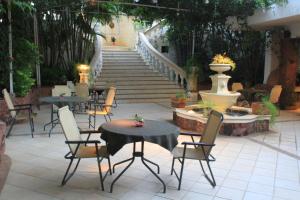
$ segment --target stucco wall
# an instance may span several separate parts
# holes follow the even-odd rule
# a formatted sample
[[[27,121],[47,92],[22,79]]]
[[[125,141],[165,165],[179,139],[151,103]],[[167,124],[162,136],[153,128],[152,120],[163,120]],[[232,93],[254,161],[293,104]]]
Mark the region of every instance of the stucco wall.
[[[134,27],[133,19],[132,17],[120,16],[120,17],[113,20],[114,27],[112,28],[108,25],[102,26],[101,31],[106,37],[106,40],[103,39],[103,42],[104,46],[112,46],[113,44],[111,40],[112,37],[115,37],[116,39],[115,45],[128,47],[132,49],[134,49],[137,42],[137,38],[138,34]]]

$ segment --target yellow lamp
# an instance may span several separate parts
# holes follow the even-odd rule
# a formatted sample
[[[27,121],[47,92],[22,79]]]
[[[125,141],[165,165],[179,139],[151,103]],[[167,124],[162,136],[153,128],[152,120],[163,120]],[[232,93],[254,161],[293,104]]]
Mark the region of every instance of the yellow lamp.
[[[88,84],[88,79],[90,68],[90,66],[85,64],[81,64],[77,66],[77,70],[79,71],[80,81],[80,83],[84,83]]]

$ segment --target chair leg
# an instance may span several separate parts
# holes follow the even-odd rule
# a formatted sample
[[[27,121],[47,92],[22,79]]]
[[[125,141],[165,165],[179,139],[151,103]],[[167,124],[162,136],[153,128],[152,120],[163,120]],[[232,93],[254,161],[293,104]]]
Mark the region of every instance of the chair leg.
[[[89,129],[91,126],[91,116],[90,114],[88,120],[89,118]]]
[[[207,165],[211,176],[211,178],[209,178],[209,177],[206,173],[203,166],[201,161],[199,160],[200,165],[205,177],[212,186],[214,187],[216,186],[216,182],[214,178],[214,175],[213,174],[208,160],[206,160]]]
[[[106,115],[103,115],[105,119],[106,123],[107,121],[108,123]]]
[[[72,173],[69,174],[69,171],[73,162],[74,158],[72,159],[71,159],[65,174],[64,176],[61,184],[62,186],[66,184],[69,179],[73,176],[77,169],[81,159],[79,158],[75,167],[72,172]]]
[[[102,174],[101,165],[101,161],[99,157],[97,155],[97,160],[99,172],[101,187],[102,191],[104,191],[103,177]]]
[[[13,118],[9,129],[6,135],[6,137],[7,139],[10,135],[12,129],[16,121],[16,120],[17,119]]]
[[[32,139],[34,137],[33,134],[34,129],[33,120],[31,116],[30,112],[29,110],[28,118],[31,132]]]
[[[172,162],[171,171],[171,175],[173,175],[174,165],[175,158],[173,156]]]
[[[109,119],[110,122],[111,120],[110,114],[107,115]]]
[[[109,155],[108,157],[107,160],[108,158],[109,171],[110,175],[112,175],[111,164]]]
[[[183,171],[185,158],[182,158],[181,165],[181,169],[180,173],[179,180],[178,190],[180,190],[181,186]]]
[[[95,131],[96,129],[96,125],[95,127],[96,121],[96,115],[92,117],[94,117],[94,127],[93,127]]]

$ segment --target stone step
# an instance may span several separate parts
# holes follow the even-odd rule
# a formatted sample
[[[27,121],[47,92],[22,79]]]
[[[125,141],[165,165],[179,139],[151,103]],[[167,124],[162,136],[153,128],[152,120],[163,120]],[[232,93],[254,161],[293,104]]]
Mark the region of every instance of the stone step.
[[[140,89],[120,89],[120,87],[118,87],[117,90],[117,94],[119,95],[123,95],[142,94],[153,94],[153,96],[154,96],[161,93],[166,94],[171,94],[173,95],[177,93],[182,91],[183,90],[178,88],[170,89],[159,89],[161,90],[153,89],[144,89],[146,88]]]
[[[143,67],[137,68],[139,67],[132,67],[134,68],[130,67],[130,68],[119,67],[117,68],[103,68],[101,73],[105,74],[108,73],[116,73],[121,74],[128,73],[132,74],[133,73],[158,73],[154,71],[147,67]]]
[[[177,89],[181,89],[183,88],[179,88],[177,85],[173,84],[167,84],[155,85],[151,84],[153,85],[116,85],[117,89],[120,90],[141,90],[141,89],[145,90],[149,89],[162,90]],[[95,85],[95,87],[104,88],[108,87],[109,84],[106,82],[97,82]]]
[[[136,51],[107,51],[106,50],[102,51],[102,54],[105,55],[138,55],[140,54]]]
[[[103,46],[103,50],[106,51],[132,51],[129,47],[123,46]]]
[[[125,76],[120,77],[116,77],[110,78],[112,77],[105,77],[101,76],[98,78],[102,81],[119,81],[117,82],[122,81],[168,81],[168,79],[164,77],[158,76],[160,77],[123,77]]]
[[[123,61],[119,60],[121,61],[105,61],[103,62],[103,66],[114,66],[118,65],[125,66],[145,66],[146,64],[145,62],[141,61],[137,61],[133,60],[131,61]]]
[[[143,99],[123,99],[117,100],[118,104],[122,104],[135,103],[163,103],[167,105],[170,105],[171,103],[170,98],[150,98],[146,99],[142,98]]]
[[[117,62],[115,63],[124,62],[130,62],[128,63],[135,62],[139,62],[144,63],[144,60],[141,58],[134,58],[136,57],[132,58],[125,57],[123,58],[117,57],[113,58],[115,57],[110,57],[108,58],[104,58],[103,61],[104,63],[109,62],[109,63],[112,62]]]
[[[103,70],[124,70],[122,71],[129,70],[151,70],[149,66],[143,65],[145,66],[137,65],[121,65],[123,66],[119,65],[103,65],[102,71]]]
[[[153,73],[149,72],[141,73],[129,73],[127,72],[122,74],[116,73],[105,73],[103,72],[100,76],[99,78],[101,79],[101,78],[105,77],[109,78],[120,77],[120,76],[129,78],[132,77],[164,77],[159,74],[154,72]]]
[[[170,93],[168,94],[157,94],[159,93],[151,94],[143,94],[145,93],[139,94],[119,94],[117,90],[117,99],[145,99],[149,99],[166,98],[170,98],[175,95]]]
[[[142,81],[116,81],[112,80],[108,81],[101,80],[101,81],[96,80],[95,82],[95,86],[98,87],[102,87],[107,85],[111,85],[112,84],[117,86],[115,87],[124,86],[134,86],[138,85],[142,86],[149,85],[175,85],[174,83],[168,80],[164,80],[148,81],[150,80]]]
[[[129,55],[120,54],[116,55],[118,54],[104,54],[102,55],[104,59],[127,59],[125,58],[130,59],[142,59],[142,57],[138,54],[127,54]]]

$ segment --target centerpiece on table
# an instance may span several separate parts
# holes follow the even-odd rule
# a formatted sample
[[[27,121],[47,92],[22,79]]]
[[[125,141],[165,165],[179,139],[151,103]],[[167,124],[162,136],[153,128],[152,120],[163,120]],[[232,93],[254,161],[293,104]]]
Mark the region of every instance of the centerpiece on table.
[[[226,71],[233,70],[237,67],[236,66],[235,62],[224,53],[225,54],[218,54],[213,57],[213,60],[211,64],[210,65],[210,69],[219,73],[220,74],[221,74]]]
[[[144,120],[142,116],[138,116],[136,113],[134,117],[135,122],[135,126],[138,127],[142,127],[144,124]]]

